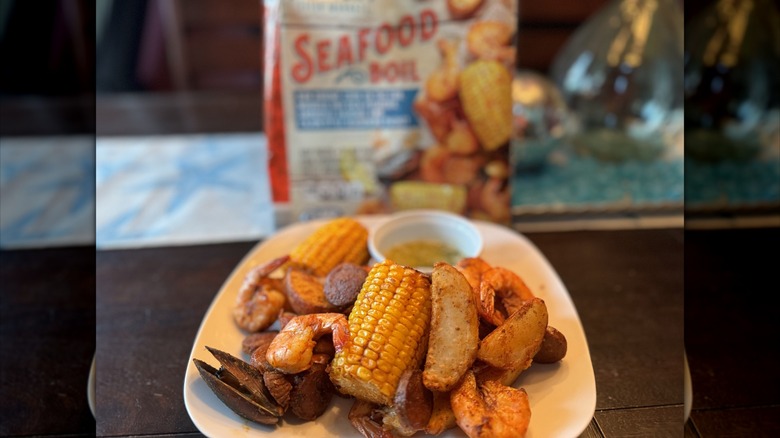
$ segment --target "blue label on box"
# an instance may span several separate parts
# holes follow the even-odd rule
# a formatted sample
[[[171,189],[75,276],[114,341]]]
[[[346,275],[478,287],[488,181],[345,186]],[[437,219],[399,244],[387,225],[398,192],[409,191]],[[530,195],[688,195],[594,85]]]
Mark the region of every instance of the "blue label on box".
[[[418,126],[418,121],[413,110],[413,102],[418,90],[412,89],[338,90],[328,89],[326,90],[302,90],[293,92],[296,126],[299,130],[360,129],[391,128],[405,128]]]

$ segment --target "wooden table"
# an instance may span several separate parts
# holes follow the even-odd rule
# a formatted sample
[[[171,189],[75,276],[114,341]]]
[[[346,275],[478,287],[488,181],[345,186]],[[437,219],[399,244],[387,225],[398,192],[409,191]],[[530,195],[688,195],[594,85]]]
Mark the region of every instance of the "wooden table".
[[[590,345],[599,394],[596,417],[585,436],[622,436],[633,430],[655,431],[663,435],[682,430],[683,397],[682,390],[683,282],[682,231],[678,230],[644,231],[547,233],[529,236],[557,270],[578,308]],[[233,268],[256,242],[204,246],[99,252],[97,260],[98,434],[105,436],[176,434],[196,432],[185,411],[182,399],[183,374],[194,337],[209,304]]]
[[[707,230],[703,231],[661,230],[585,231],[526,234],[557,270],[578,309],[590,346],[598,393],[595,417],[583,436],[683,436],[683,347],[687,353],[693,380],[693,413],[684,430],[684,436],[778,436],[777,355],[777,325],[767,285],[774,279],[776,256],[764,256],[752,249],[762,246],[778,248],[780,229]],[[184,373],[193,339],[209,304],[233,268],[257,242],[244,242],[196,246],[100,251],[95,259],[90,248],[2,251],[2,389],[1,434],[76,436],[177,436],[200,435],[188,417],[182,399]],[[93,349],[97,348],[97,424],[92,420],[86,402],[87,375]],[[96,285],[94,302],[90,290],[93,277]],[[683,305],[685,309],[685,346],[683,342]]]

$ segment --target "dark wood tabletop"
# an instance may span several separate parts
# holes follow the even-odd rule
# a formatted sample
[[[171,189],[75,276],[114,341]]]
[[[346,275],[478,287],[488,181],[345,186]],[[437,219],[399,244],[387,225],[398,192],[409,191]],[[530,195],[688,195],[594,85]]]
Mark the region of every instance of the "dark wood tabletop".
[[[777,328],[771,286],[775,281],[776,255],[754,249],[779,247],[780,229],[691,230],[671,229],[526,233],[558,273],[574,301],[587,336],[597,387],[597,403],[594,417],[583,437],[778,436]],[[1,435],[102,436],[200,436],[183,404],[183,379],[192,343],[209,304],[235,266],[257,241],[219,244],[103,251],[81,248],[2,251],[2,410]],[[690,421],[683,426],[683,352],[687,353],[693,384],[693,409]],[[88,369],[96,350],[97,422],[92,419],[86,401]],[[90,291],[94,279],[94,302]]]
[[[683,403],[682,378],[683,294],[682,230],[541,233],[528,236],[548,258],[563,280],[579,312],[590,345],[598,392],[597,413],[585,436],[623,436],[631,430],[653,431],[669,437],[682,430]],[[100,251],[97,258],[97,398],[98,436],[115,436],[197,433],[187,414],[182,399],[184,371],[196,332],[212,299],[234,267],[257,242],[130,250]]]

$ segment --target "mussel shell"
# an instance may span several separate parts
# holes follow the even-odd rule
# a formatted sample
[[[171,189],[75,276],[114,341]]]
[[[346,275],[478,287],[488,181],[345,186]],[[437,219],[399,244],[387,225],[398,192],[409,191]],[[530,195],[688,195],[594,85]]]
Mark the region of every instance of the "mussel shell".
[[[228,407],[237,414],[246,419],[257,423],[269,425],[276,425],[279,421],[279,416],[260,405],[253,400],[247,395],[232,387],[217,377],[218,370],[206,363],[198,359],[192,359],[202,378],[218,398]]]
[[[206,347],[208,351],[212,353],[226,371],[238,380],[240,387],[232,386],[237,389],[245,392],[249,392],[248,396],[271,414],[279,416],[283,415],[284,410],[269,398],[269,394],[265,386],[262,372],[256,368],[244,361],[223,351],[210,347]]]

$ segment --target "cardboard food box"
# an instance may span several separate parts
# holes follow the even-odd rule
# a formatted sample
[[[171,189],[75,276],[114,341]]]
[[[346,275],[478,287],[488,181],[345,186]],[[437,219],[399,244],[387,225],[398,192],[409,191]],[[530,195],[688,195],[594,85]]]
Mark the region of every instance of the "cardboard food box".
[[[295,219],[338,214],[377,213],[417,208],[443,209],[480,219],[506,223],[510,216],[508,146],[512,129],[511,81],[514,69],[517,16],[517,0],[295,0],[289,1],[265,0],[265,129],[271,156],[269,165],[274,203],[290,209]]]

